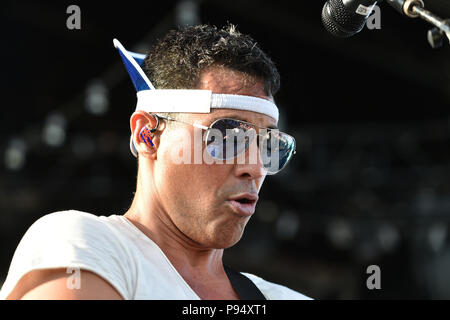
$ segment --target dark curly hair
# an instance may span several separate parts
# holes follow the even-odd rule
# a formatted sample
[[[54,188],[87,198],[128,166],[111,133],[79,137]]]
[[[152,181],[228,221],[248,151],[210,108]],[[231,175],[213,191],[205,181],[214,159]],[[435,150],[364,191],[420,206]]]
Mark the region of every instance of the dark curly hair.
[[[163,89],[193,89],[198,87],[201,72],[210,66],[217,65],[232,69],[254,78],[259,78],[263,80],[266,94],[274,96],[280,86],[280,77],[276,66],[267,54],[263,52],[256,42],[249,36],[239,32],[234,25],[230,24],[221,29],[210,25],[199,25],[186,27],[182,29],[170,31],[165,37],[156,43],[147,56],[144,63],[143,69],[156,88]]]

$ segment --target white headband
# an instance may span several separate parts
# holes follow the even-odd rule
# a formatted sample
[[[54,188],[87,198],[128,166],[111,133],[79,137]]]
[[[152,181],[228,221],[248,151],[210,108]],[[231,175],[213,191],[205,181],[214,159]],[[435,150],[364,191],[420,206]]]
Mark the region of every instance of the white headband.
[[[232,109],[250,111],[267,115],[278,121],[279,113],[277,106],[272,102],[268,100],[251,96],[226,94],[213,94],[210,90],[176,89],[154,89],[152,90],[144,90],[137,92],[137,102],[136,111],[140,110],[151,113],[163,112],[172,113],[210,113],[210,108],[223,109]],[[130,150],[136,158],[138,153],[135,147],[131,135],[130,140]]]
[[[137,103],[136,110],[140,110],[148,112],[165,112],[169,113],[173,112],[198,113],[210,113],[211,108],[233,109],[249,111],[260,113],[269,116],[278,121],[279,113],[277,106],[272,102],[268,100],[251,96],[226,94],[214,94],[209,90],[196,90],[158,89],[156,90],[145,90],[137,92]]]

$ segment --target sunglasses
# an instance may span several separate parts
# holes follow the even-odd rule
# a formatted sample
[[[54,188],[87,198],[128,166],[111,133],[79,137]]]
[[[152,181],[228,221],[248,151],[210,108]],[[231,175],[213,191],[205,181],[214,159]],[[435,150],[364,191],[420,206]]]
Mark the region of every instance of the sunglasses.
[[[217,160],[226,161],[228,164],[232,160],[243,156],[248,149],[252,150],[253,143],[257,138],[256,145],[259,151],[262,163],[268,175],[276,174],[284,168],[296,152],[296,145],[295,138],[276,129],[263,127],[240,120],[228,118],[221,118],[216,120],[209,126],[204,126],[197,123],[191,123],[165,116],[154,114],[158,118],[187,124],[206,131],[204,138],[206,150],[211,157]],[[256,163],[256,158],[253,162]]]

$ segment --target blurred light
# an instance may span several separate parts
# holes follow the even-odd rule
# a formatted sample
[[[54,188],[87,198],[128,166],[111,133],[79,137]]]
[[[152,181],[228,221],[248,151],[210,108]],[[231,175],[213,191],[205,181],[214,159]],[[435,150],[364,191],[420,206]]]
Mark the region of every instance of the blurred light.
[[[4,154],[4,160],[5,166],[8,170],[15,171],[21,170],[24,167],[26,158],[26,150],[27,148],[25,143],[22,139],[18,138],[11,139],[7,148]]]
[[[89,112],[96,115],[103,115],[108,111],[109,105],[108,90],[102,81],[98,80],[94,80],[88,87],[86,92],[85,103],[85,107],[87,110]]]
[[[444,299],[448,300],[450,297],[450,286],[448,285],[450,282],[450,278],[448,270],[450,269],[450,251],[448,247],[445,247],[441,254],[437,255],[426,261],[426,267],[420,269],[420,279],[425,281],[428,291],[430,295],[429,299],[433,299],[435,300],[439,299],[443,300]]]
[[[200,24],[199,11],[199,7],[197,2],[192,0],[185,0],[179,2],[176,7],[175,11],[176,17],[176,21],[177,25],[182,26],[191,26]]]
[[[50,146],[55,147],[61,146],[64,142],[66,137],[65,127],[66,125],[66,121],[63,115],[58,113],[53,113],[48,116],[46,122],[43,132],[43,137],[44,142]]]
[[[347,249],[351,246],[354,237],[353,232],[349,223],[343,220],[337,220],[330,223],[328,227],[328,235],[330,240],[335,247],[341,249]]]
[[[278,208],[276,203],[272,201],[268,200],[264,201],[261,201],[258,205],[257,213],[256,216],[260,221],[268,223],[274,222],[277,219],[278,215]]]
[[[95,149],[95,144],[92,138],[91,139],[88,135],[82,134],[78,134],[73,138],[71,147],[73,152],[77,157],[82,158],[86,158],[90,156],[94,153]]]
[[[398,230],[392,225],[386,223],[381,226],[378,230],[377,236],[379,244],[382,249],[387,252],[391,252],[397,245],[399,241],[400,238]]]
[[[300,223],[299,218],[297,213],[293,211],[285,211],[287,212],[283,212],[277,221],[276,226],[276,233],[279,238],[285,240],[294,238],[299,228]]]
[[[447,236],[447,228],[446,224],[439,222],[438,222],[433,225],[432,225],[428,231],[428,241],[431,248],[434,252],[440,252],[443,247],[445,243]]]

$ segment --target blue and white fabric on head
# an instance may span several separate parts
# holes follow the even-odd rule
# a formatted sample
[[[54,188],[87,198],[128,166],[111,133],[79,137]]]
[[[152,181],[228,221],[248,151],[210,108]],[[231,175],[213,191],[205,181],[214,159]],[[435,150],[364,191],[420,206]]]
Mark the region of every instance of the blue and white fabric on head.
[[[277,106],[273,101],[251,96],[213,93],[209,90],[185,89],[156,89],[151,82],[141,67],[145,59],[145,55],[126,50],[118,40],[114,38],[113,43],[115,47],[119,52],[128,73],[137,91],[137,103],[136,110],[140,110],[151,113],[160,112],[175,113],[179,112],[192,113],[210,113],[210,108],[219,108],[249,111],[260,113],[269,116],[278,121],[279,113]],[[137,153],[131,136],[130,141],[130,149],[134,156],[137,157]]]

